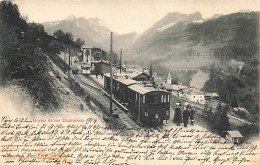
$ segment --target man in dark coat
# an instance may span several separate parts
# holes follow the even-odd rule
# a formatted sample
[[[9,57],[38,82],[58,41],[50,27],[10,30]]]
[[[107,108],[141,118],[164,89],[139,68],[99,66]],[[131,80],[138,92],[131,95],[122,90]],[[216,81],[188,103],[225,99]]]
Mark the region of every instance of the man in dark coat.
[[[177,126],[181,126],[180,125],[182,119],[181,112],[181,105],[178,101],[176,104],[176,105],[174,117],[173,122],[177,124]]]
[[[190,112],[188,110],[188,105],[186,105],[185,110],[183,112],[183,117],[184,127],[187,127],[188,121],[190,117]]]
[[[191,125],[194,125],[194,119],[195,109],[194,105],[191,106],[190,117]]]

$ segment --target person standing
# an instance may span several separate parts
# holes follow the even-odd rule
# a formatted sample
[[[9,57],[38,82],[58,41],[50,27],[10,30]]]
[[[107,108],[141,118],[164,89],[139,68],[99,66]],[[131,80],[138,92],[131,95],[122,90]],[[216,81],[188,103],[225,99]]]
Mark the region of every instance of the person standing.
[[[184,107],[185,109],[183,112],[183,117],[184,127],[187,127],[188,121],[190,116],[190,112],[188,110],[188,105],[189,104],[185,103],[186,106]]]
[[[194,119],[195,109],[194,105],[191,106],[190,117],[191,125],[194,125]]]
[[[179,102],[177,102],[176,105],[174,117],[173,122],[177,124],[177,126],[180,126],[181,120],[182,119],[181,112],[181,103]]]

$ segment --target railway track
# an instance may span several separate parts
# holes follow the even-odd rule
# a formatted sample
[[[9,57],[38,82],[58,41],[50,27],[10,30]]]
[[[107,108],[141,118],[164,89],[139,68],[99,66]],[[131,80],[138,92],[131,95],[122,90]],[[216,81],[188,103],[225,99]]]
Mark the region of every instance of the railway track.
[[[100,89],[88,84],[81,79],[78,75],[74,75],[77,81],[86,87],[91,89],[99,93],[102,93],[103,95],[103,91],[100,90]]]
[[[105,98],[109,98],[110,96],[103,88],[100,84],[97,83],[89,77],[84,77],[84,79],[80,78],[80,75],[75,75],[76,80],[82,85],[85,87],[90,89],[100,94],[102,94],[102,98],[104,95],[108,97]],[[122,120],[127,123],[128,123],[129,127],[141,126],[131,117],[130,119],[128,112],[127,114],[128,110],[128,109],[120,103],[120,102],[113,98],[112,100],[114,105],[112,106],[116,108],[116,112],[118,112],[121,120]],[[122,111],[124,115],[120,114]],[[107,101],[109,101],[108,99]]]
[[[99,89],[108,97],[110,97],[110,94],[107,93],[101,85],[94,81],[91,77],[87,77],[88,80],[92,82],[92,83],[98,87],[98,89]],[[117,100],[113,98],[112,97],[113,102],[121,108],[126,112],[128,112],[128,109]]]

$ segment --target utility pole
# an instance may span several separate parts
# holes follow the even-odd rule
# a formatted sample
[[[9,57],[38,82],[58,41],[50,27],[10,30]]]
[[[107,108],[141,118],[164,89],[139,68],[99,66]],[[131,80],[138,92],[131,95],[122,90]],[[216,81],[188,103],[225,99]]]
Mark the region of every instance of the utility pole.
[[[122,70],[122,49],[121,47],[120,56],[120,74]]]
[[[149,75],[152,79],[153,76],[152,69],[152,64],[151,62],[149,71]]]
[[[100,63],[101,67],[100,66],[101,73],[99,74],[102,74],[102,47],[100,47],[101,55],[101,65]]]
[[[112,66],[112,61],[113,47],[112,48],[113,42],[113,32],[111,32],[110,48],[110,114],[112,115],[113,112],[112,107],[112,94],[113,86],[112,88],[113,83],[113,79]]]
[[[71,61],[70,57],[71,59],[71,45],[69,45],[69,64],[68,77],[70,77],[70,71]]]

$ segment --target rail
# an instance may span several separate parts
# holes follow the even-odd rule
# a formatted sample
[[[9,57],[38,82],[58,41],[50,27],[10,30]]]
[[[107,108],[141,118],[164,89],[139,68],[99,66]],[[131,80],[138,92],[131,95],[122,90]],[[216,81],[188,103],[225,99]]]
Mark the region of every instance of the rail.
[[[99,93],[103,93],[100,89],[90,85],[86,83],[80,78],[76,75],[75,76],[76,80],[82,84],[86,87],[91,89]]]

